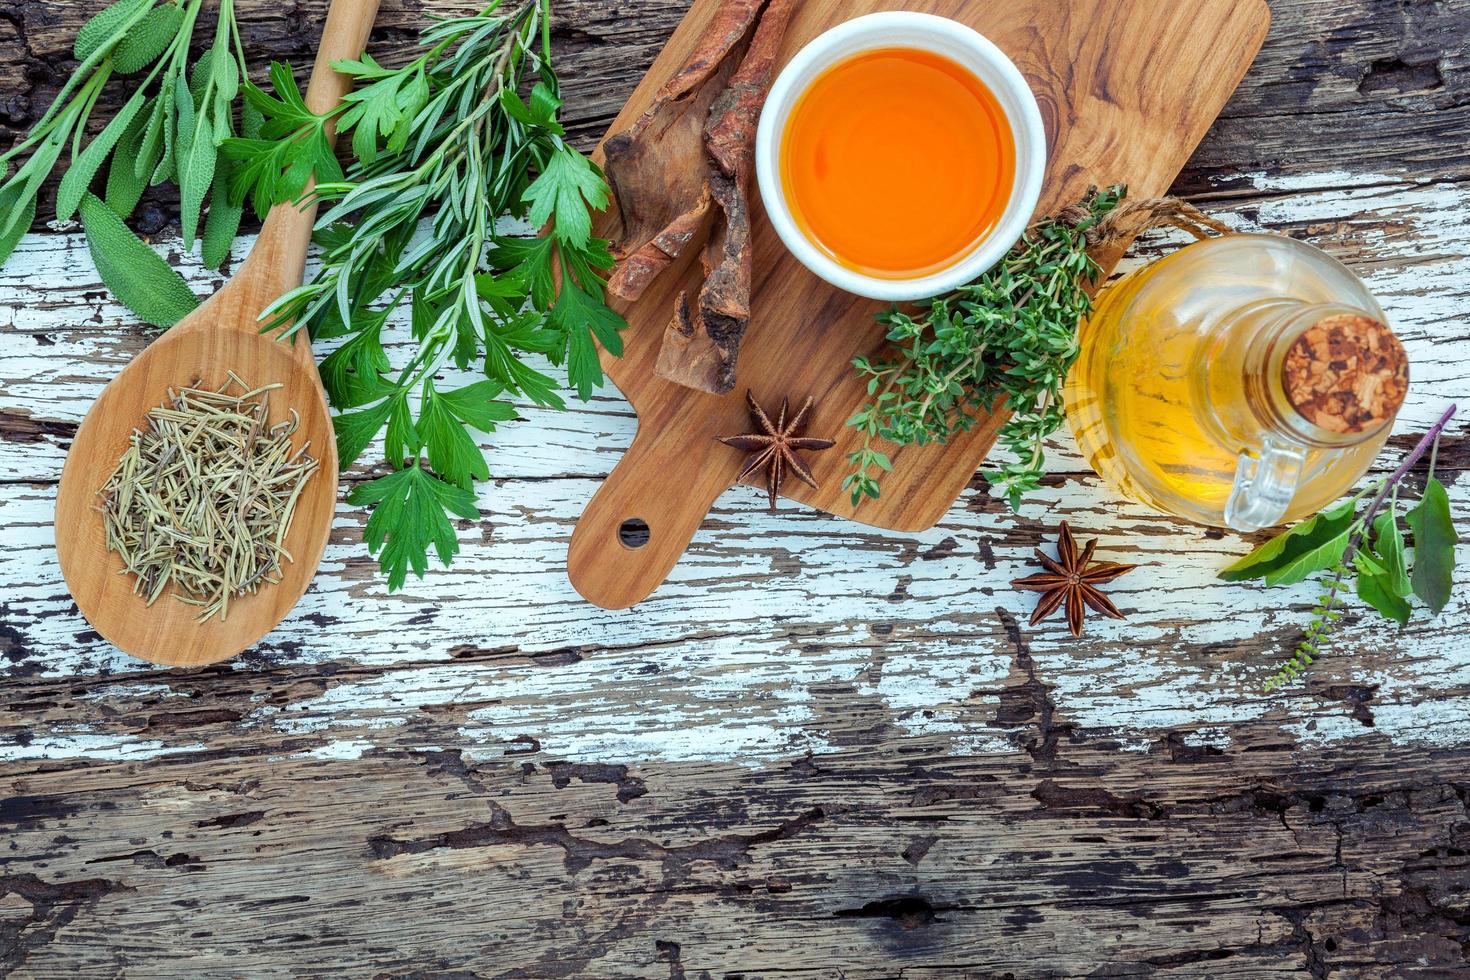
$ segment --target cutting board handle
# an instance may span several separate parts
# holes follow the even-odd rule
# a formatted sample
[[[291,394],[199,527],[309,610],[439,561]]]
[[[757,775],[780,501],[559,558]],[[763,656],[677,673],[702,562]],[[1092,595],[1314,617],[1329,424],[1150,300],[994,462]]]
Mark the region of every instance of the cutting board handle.
[[[732,484],[740,462],[739,454],[713,452],[717,445],[711,438],[708,446],[694,446],[643,426],[625,455],[596,493],[574,530],[568,556],[568,573],[573,585],[588,601],[607,609],[627,609],[647,598],[672,571],[719,495]],[[722,466],[720,456],[729,456]]]

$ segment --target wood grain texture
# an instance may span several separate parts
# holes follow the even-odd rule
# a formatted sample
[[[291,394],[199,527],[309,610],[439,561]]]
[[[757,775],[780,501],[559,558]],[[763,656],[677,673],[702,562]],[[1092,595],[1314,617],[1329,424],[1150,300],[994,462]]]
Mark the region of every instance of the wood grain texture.
[[[880,527],[908,531],[930,528],[946,512],[991,448],[1003,417],[990,417],[942,445],[893,450],[894,470],[883,478],[883,498],[854,507],[842,483],[863,437],[844,423],[864,404],[866,382],[851,367],[855,354],[877,355],[887,341],[875,316],[885,305],[841,292],[806,270],[781,244],[758,201],[751,199],[755,276],[749,329],[741,345],[738,390],[718,397],[670,382],[654,369],[679,295],[697,296],[703,275],[692,253],[658,278],[635,304],[619,304],[629,323],[621,358],[604,355],[603,366],[638,412],[640,423],[635,441],[588,507],[571,542],[567,568],[580,594],[604,608],[627,608],[645,599],[666,578],[718,496],[737,480],[744,458],[716,439],[748,430],[743,387],[765,405],[816,398],[807,434],[837,440],[837,447],[810,460],[820,490],[792,480],[782,490],[786,496],[824,511]],[[1136,0],[1083,0],[1004,5],[968,0],[911,0],[900,7],[952,17],[983,32],[1016,63],[1035,92],[1048,133],[1048,168],[1038,212],[1045,215],[1082,198],[1090,187],[1126,182],[1140,199],[1164,193],[1244,74],[1265,37],[1270,15],[1261,0],[1219,0],[1165,8]],[[642,116],[660,86],[688,59],[719,7],[717,0],[699,0],[609,130],[620,133]],[[846,19],[895,6],[887,1],[833,3],[817,0],[801,5],[785,36],[777,69],[808,41]],[[621,542],[620,527],[634,518],[648,524],[648,543],[632,549]],[[621,222],[610,212],[599,227],[614,237]]]
[[[1113,499],[1061,437],[1053,446],[1045,488],[1017,519],[988,499],[981,480],[927,533],[887,534],[790,504],[771,516],[756,489],[724,493],[669,582],[633,613],[585,606],[565,581],[565,544],[579,512],[634,436],[636,416],[614,389],[564,415],[522,406],[525,421],[480,441],[496,479],[481,489],[481,520],[458,522],[461,559],[390,598],[362,544],[363,511],[340,507],[320,576],[292,617],[238,661],[202,670],[160,670],[122,655],[90,631],[69,600],[52,552],[55,479],[82,415],[106,382],[153,338],[101,289],[80,235],[38,226],[0,277],[0,974],[16,977],[375,975],[397,977],[1223,977],[1455,977],[1467,972],[1470,730],[1470,551],[1461,546],[1457,598],[1441,618],[1389,630],[1356,613],[1305,686],[1262,698],[1259,683],[1300,636],[1314,593],[1221,585],[1213,576],[1253,541],[1207,533]],[[1365,277],[1408,346],[1416,375],[1386,466],[1470,383],[1470,188],[1465,171],[1470,3],[1381,0],[1273,0],[1274,27],[1259,61],[1175,187],[1238,228],[1279,230],[1327,249]],[[575,131],[590,149],[685,10],[685,0],[555,0]],[[1005,587],[1062,517],[1102,539],[1101,554],[1144,567],[1119,600],[1132,618],[1071,643],[1059,629],[1025,630],[1028,602]],[[0,126],[43,106],[78,21],[102,0],[0,0],[0,47],[21,73],[0,72]],[[239,1],[252,61],[310,62],[325,3]],[[466,10],[465,2],[386,0],[373,50],[387,58],[423,11]],[[1470,528],[1470,442],[1457,427],[1440,453],[1458,525]],[[205,294],[223,281],[186,256],[157,198],[155,247]],[[1130,264],[1180,243],[1165,234],[1142,242]],[[401,321],[388,352],[399,364],[409,349]]]
[[[196,666],[226,659],[257,643],[289,613],[314,577],[329,534],[338,489],[338,464],[332,420],[309,340],[303,333],[288,345],[261,331],[260,315],[279,297],[301,284],[317,209],[315,202],[302,209],[291,203],[277,205],[268,216],[252,250],[232,279],[134,359],[107,385],[82,422],[62,473],[56,504],[57,550],[70,592],[95,631],[131,655],[165,665]],[[292,446],[309,452],[320,464],[297,499],[284,550],[293,557],[280,571],[280,581],[231,602],[228,615],[199,620],[197,607],[166,597],[150,606],[137,592],[120,556],[108,551],[104,519],[95,495],[109,478],[137,428],[173,388],[194,385],[222,389],[232,372],[252,386],[281,384],[272,401],[268,423],[274,426],[296,415],[300,423]],[[378,0],[335,0],[329,10],[306,99],[309,107],[320,113],[337,106],[350,88],[350,79],[334,70],[331,63],[361,54],[378,8]]]

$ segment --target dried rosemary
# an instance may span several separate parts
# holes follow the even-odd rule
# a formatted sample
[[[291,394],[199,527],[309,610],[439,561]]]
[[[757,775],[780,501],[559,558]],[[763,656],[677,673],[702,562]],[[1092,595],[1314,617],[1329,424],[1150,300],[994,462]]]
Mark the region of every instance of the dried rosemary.
[[[136,430],[115,471],[98,494],[106,527],[107,547],[121,556],[125,566],[121,573],[135,575],[134,590],[151,605],[170,588],[180,601],[202,607],[199,622],[218,614],[225,621],[231,600],[280,581],[281,562],[294,560],[284,546],[298,499],[319,462],[306,454],[309,442],[293,452],[291,438],[300,425],[297,412],[272,426],[269,422],[269,394],[281,384],[252,388],[231,371],[226,385],[216,390],[190,387],[169,391],[167,403],[149,411],[146,430]]]

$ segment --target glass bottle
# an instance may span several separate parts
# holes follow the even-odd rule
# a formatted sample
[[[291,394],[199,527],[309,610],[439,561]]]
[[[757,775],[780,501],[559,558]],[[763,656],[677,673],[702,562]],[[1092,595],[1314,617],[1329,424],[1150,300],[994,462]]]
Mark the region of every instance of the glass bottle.
[[[1233,235],[1194,243],[1136,272],[1105,290],[1080,334],[1081,354],[1066,384],[1067,417],[1080,448],[1094,469],[1117,491],[1166,512],[1202,524],[1252,531],[1305,518],[1336,500],[1362,477],[1385,444],[1407,389],[1407,359],[1379,306],[1356,275],[1320,250],[1288,238],[1266,235]]]

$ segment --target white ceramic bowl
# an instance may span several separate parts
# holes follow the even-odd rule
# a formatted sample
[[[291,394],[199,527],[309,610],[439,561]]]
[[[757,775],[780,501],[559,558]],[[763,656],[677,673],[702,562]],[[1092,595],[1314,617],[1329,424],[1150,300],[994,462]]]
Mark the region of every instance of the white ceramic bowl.
[[[932,298],[978,278],[1007,253],[1028,227],[1038,202],[1046,165],[1047,147],[1044,126],[1034,94],[1013,62],[989,40],[971,28],[947,18],[914,12],[883,12],[856,18],[829,30],[798,51],[771,87],[758,127],[756,150],[758,182],[767,214],[787,249],[814,273],[840,289],[869,298],[896,302]],[[790,114],[811,83],[833,64],[870,50],[896,47],[916,49],[947,57],[974,73],[998,97],[1016,141],[1015,179],[1006,208],[992,233],[954,264],[927,276],[897,280],[868,276],[840,264],[813,243],[799,227],[790,210],[781,177],[781,143]]]

